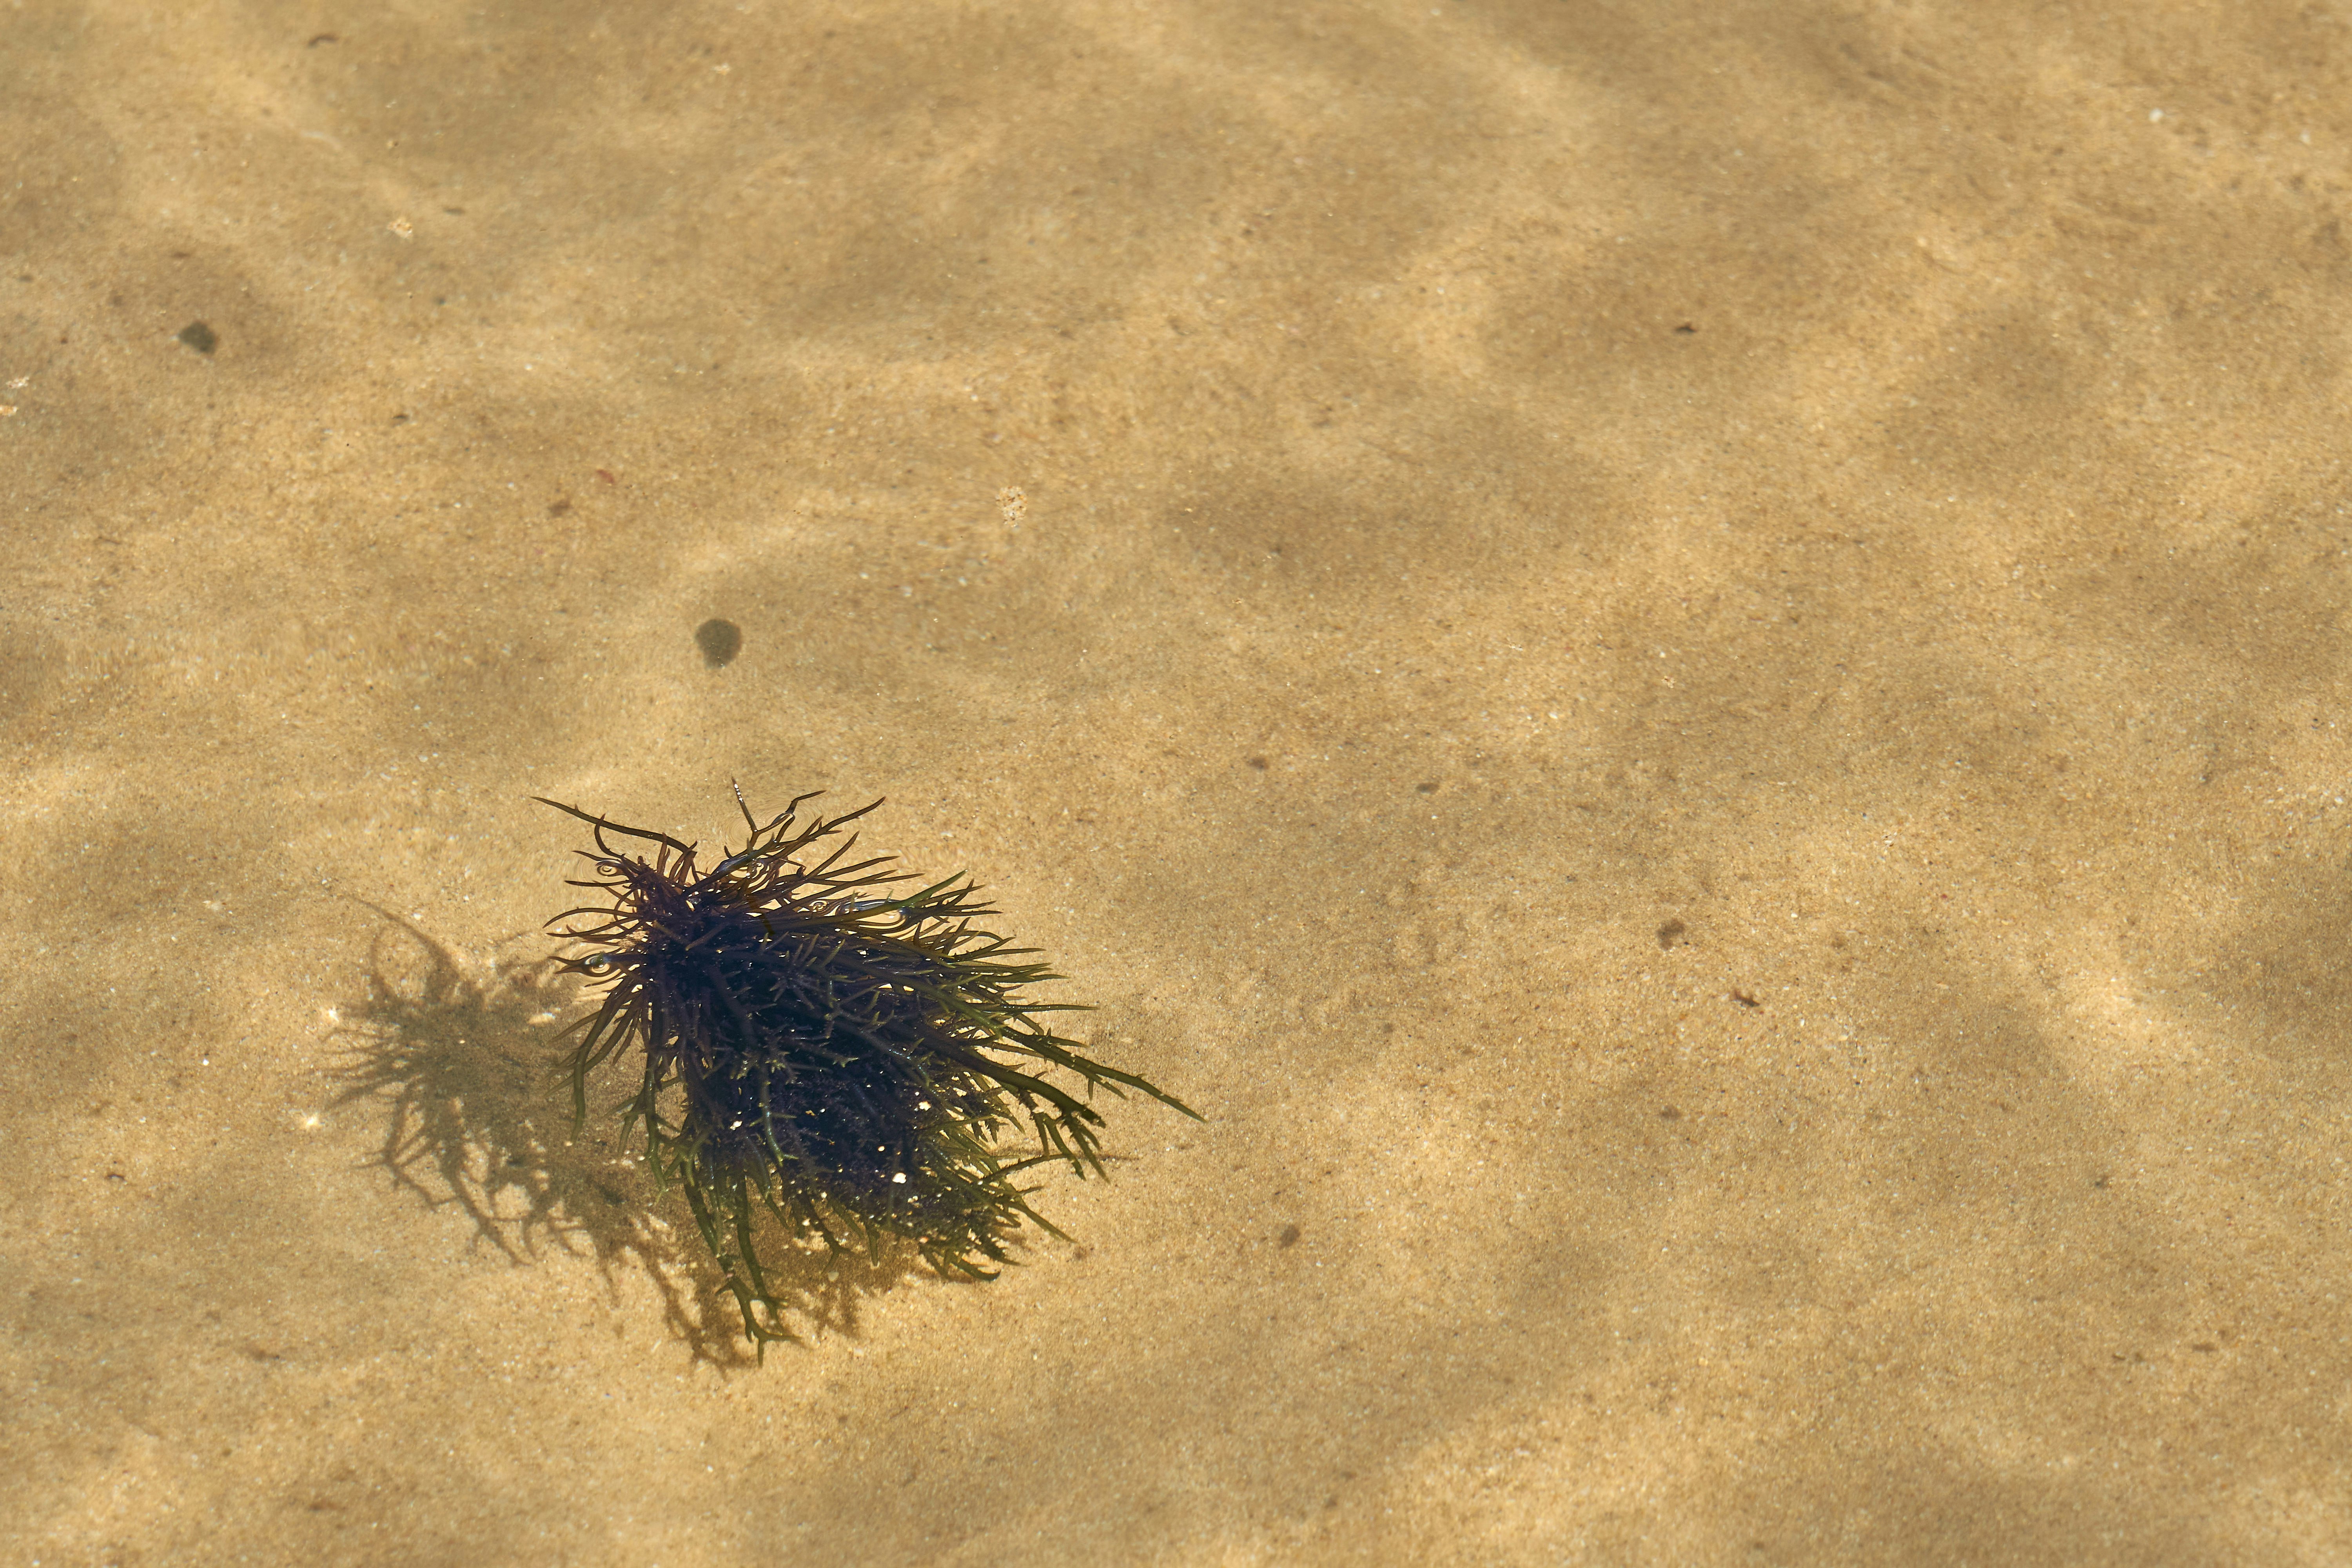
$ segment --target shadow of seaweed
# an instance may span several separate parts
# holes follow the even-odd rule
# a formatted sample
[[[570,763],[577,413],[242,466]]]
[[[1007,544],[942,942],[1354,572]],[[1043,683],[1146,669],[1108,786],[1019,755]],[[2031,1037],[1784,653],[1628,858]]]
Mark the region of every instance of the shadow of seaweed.
[[[336,1070],[338,1105],[382,1102],[386,1122],[375,1162],[429,1206],[461,1209],[480,1239],[522,1268],[551,1250],[593,1258],[610,1287],[624,1269],[642,1273],[662,1295],[666,1321],[698,1359],[725,1368],[756,1362],[721,1271],[696,1243],[694,1224],[674,1195],[657,1192],[618,1142],[618,1126],[596,1121],[574,1132],[552,1049],[560,1016],[577,1001],[576,988],[545,959],[520,960],[499,952],[478,965],[405,919],[357,899],[386,923],[371,944],[364,999],[343,1012],[347,1058]],[[910,1247],[873,1259],[833,1254],[767,1237],[768,1279],[787,1309],[775,1324],[798,1343],[832,1332],[855,1335],[862,1298],[893,1289],[914,1267]]]

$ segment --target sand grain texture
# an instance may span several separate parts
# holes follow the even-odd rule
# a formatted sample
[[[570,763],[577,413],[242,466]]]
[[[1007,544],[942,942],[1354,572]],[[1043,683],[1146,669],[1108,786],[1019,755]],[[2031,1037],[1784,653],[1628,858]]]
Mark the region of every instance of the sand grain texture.
[[[0,32],[0,821],[2,1253],[0,1559],[48,1563],[2328,1563],[2352,1557],[2347,754],[2352,19],[2327,5],[1358,4],[146,5],[17,0]],[[985,1288],[895,1267],[796,1273],[809,1344],[749,1363],[688,1231],[596,1129],[576,1144],[547,1064],[562,998],[531,983],[575,837],[532,793],[717,843],[734,777],[766,808],[806,788],[889,798],[865,841],[935,874],[968,867],[1099,1010],[1079,1032],[1207,1114],[1115,1109],[1111,1183],[1053,1182],[1038,1201],[1074,1235]],[[695,628],[725,618],[740,648],[707,659]]]

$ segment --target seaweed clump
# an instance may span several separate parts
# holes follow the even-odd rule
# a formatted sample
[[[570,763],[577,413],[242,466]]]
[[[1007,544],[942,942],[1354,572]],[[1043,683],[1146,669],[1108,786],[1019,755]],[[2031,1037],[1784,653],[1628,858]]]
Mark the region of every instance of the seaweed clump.
[[[555,917],[553,933],[588,951],[561,959],[562,969],[608,989],[566,1056],[576,1124],[585,1126],[589,1075],[634,1049],[642,1057],[637,1089],[620,1108],[625,1138],[639,1137],[656,1184],[678,1187],[759,1347],[788,1334],[754,1235],[761,1214],[772,1215],[791,1237],[878,1258],[890,1237],[905,1238],[942,1276],[991,1279],[1024,1221],[1064,1236],[1031,1206],[1020,1173],[1055,1162],[1103,1174],[1094,1089],[1137,1090],[1198,1120],[1197,1113],[1144,1079],[1090,1059],[1040,1018],[1082,1005],[1029,1000],[1024,988],[1062,977],[974,921],[997,913],[961,874],[902,895],[889,889],[917,879],[879,857],[845,863],[857,840],[842,830],[883,803],[835,816],[797,816],[806,794],[762,826],[736,792],[751,837],[704,871],[693,846],[542,797],[534,798],[592,825],[591,878],[570,882],[605,899]],[[1087,1099],[1042,1076],[1054,1068],[1076,1079]],[[1034,1149],[1003,1146],[1026,1127]]]

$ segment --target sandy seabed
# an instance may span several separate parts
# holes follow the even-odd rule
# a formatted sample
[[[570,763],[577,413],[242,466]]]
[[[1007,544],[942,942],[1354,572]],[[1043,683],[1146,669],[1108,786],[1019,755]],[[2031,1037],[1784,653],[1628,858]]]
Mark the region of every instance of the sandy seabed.
[[[2348,763],[2352,20],[2333,4],[1392,3],[13,4],[0,13],[0,921],[13,962],[0,977],[0,1557],[12,1563],[2339,1563],[2352,1559]],[[887,797],[865,842],[934,874],[968,868],[1066,975],[1090,1048],[1199,1107],[1112,1106],[1109,1182],[1047,1181],[1023,1266],[975,1287],[893,1259],[787,1268],[802,1342],[751,1358],[690,1227],[547,1070],[573,996],[537,983],[578,826],[523,799],[543,794],[711,844],[740,835],[729,780],[761,805]],[[695,641],[711,619],[740,630],[724,664]]]

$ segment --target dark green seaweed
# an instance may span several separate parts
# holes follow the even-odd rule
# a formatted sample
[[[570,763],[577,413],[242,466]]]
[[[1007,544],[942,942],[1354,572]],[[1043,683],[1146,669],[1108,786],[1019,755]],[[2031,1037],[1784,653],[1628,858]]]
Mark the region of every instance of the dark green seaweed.
[[[592,878],[570,882],[604,896],[549,922],[577,952],[560,959],[563,970],[607,990],[566,1057],[576,1122],[586,1124],[590,1074],[633,1051],[642,1056],[637,1090],[619,1107],[625,1139],[639,1137],[656,1183],[679,1188],[757,1345],[790,1335],[754,1234],[760,1215],[771,1214],[789,1236],[879,1258],[890,1237],[905,1238],[942,1276],[992,1279],[1024,1220],[1059,1237],[1014,1179],[1031,1167],[1065,1161],[1078,1176],[1104,1172],[1093,1090],[1137,1090],[1198,1120],[1198,1114],[1143,1078],[1094,1061],[1040,1018],[1084,1006],[1028,999],[1024,988],[1062,977],[974,921],[998,913],[961,874],[904,894],[891,889],[916,879],[880,857],[846,863],[856,835],[827,844],[882,802],[835,817],[796,816],[806,794],[763,826],[736,792],[751,837],[704,871],[691,844],[537,796],[593,827]],[[1056,1069],[1078,1080],[1087,1099],[1044,1076]]]

